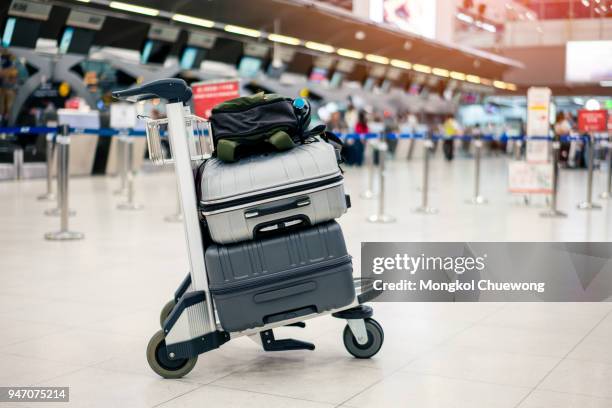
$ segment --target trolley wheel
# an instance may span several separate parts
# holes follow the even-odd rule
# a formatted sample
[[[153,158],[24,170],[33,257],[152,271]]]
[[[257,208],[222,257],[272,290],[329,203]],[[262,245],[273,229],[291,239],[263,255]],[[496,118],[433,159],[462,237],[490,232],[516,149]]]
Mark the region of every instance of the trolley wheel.
[[[346,350],[352,355],[357,358],[364,359],[370,358],[378,352],[382,346],[384,339],[384,332],[380,324],[375,320],[371,318],[366,318],[364,320],[368,337],[367,343],[363,345],[359,344],[353,334],[349,326],[346,326],[343,333],[343,339]]]
[[[161,329],[152,336],[147,347],[147,360],[152,370],[163,378],[174,379],[181,378],[189,373],[194,367],[197,361],[197,356],[192,358],[171,360],[167,355],[164,332]]]
[[[168,301],[163,307],[160,313],[160,327],[164,328],[163,327],[165,321],[170,314],[174,308],[176,304],[176,302],[173,298],[172,300]]]

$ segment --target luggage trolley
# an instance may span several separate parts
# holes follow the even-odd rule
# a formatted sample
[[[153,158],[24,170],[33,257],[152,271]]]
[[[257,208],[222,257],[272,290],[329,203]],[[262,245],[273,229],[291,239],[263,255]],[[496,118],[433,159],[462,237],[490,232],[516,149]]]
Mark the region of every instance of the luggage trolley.
[[[356,296],[349,305],[341,308],[303,315],[289,311],[283,314],[283,320],[237,332],[226,332],[217,318],[214,300],[211,296],[205,262],[204,251],[211,243],[207,229],[200,219],[194,171],[203,161],[210,157],[213,149],[211,127],[207,121],[191,114],[188,104],[193,92],[182,79],[162,79],[126,90],[112,92],[115,98],[136,102],[155,98],[166,99],[167,119],[147,120],[147,138],[150,158],[157,165],[174,163],[180,201],[184,216],[184,227],[190,266],[190,272],[177,289],[172,300],[163,307],[160,316],[161,329],[151,337],[147,349],[147,360],[153,371],[165,378],[181,378],[190,372],[196,364],[198,355],[218,348],[232,338],[247,336],[262,346],[265,351],[300,350],[314,350],[314,344],[292,339],[275,339],[273,328],[285,326],[305,327],[304,320],[327,314],[348,320],[343,335],[343,342],[348,352],[357,358],[370,358],[380,350],[384,339],[383,329],[372,317],[372,308],[363,304],[380,294],[358,279],[354,279]],[[159,138],[166,133],[168,137],[173,158],[165,157]]]

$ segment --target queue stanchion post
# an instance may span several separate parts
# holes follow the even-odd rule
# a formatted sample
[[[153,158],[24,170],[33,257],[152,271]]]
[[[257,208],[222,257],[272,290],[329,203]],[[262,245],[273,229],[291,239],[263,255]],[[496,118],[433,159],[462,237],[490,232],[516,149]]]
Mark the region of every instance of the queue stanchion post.
[[[60,230],[46,233],[44,237],[48,240],[54,240],[58,241],[69,240],[79,240],[84,238],[84,234],[69,230],[69,217],[70,213],[69,206],[69,150],[70,144],[69,127],[63,124],[60,128],[60,133],[56,139],[58,153],[57,166],[58,192],[57,191],[60,213]]]
[[[607,172],[606,191],[602,192],[599,197],[603,199],[612,199],[612,133],[608,135],[607,148]]]
[[[163,219],[167,222],[171,222],[175,223],[182,222],[183,220],[183,216],[181,206],[180,198],[177,194],[177,201],[176,212],[173,214],[167,216]]]
[[[127,194],[127,172],[128,168],[127,165],[128,157],[127,146],[126,146],[128,138],[124,131],[122,131],[117,138],[117,170],[120,180],[120,187],[116,190],[114,192],[115,195],[123,195]]]
[[[23,177],[24,152],[21,147],[16,147],[13,151],[13,158],[14,176],[15,180],[21,180]]]
[[[47,190],[44,194],[37,196],[38,200],[43,201],[49,201],[55,199],[55,195],[53,192],[53,183],[52,170],[54,150],[54,145],[55,133],[47,133],[46,138],[46,186]]]
[[[578,204],[577,208],[581,210],[594,210],[601,209],[601,206],[597,204],[592,201],[593,186],[594,164],[594,160],[595,156],[594,152],[595,142],[594,138],[592,134],[588,134],[585,138],[587,142],[588,150],[588,168],[587,179],[586,200]]]
[[[550,205],[549,209],[539,214],[543,217],[550,218],[562,218],[567,217],[567,214],[557,209],[558,198],[559,172],[559,156],[560,152],[561,144],[559,136],[554,136],[552,143],[552,192],[550,200]]]
[[[125,160],[126,188],[127,198],[125,202],[118,204],[117,208],[123,210],[139,210],[144,207],[142,205],[135,202],[135,193],[134,180],[135,176],[134,163],[134,141],[132,137],[126,136],[124,143],[126,162]]]
[[[474,193],[472,198],[468,200],[468,203],[477,205],[486,204],[488,200],[480,194],[480,182],[481,156],[482,152],[483,142],[479,134],[478,136],[474,136]]]
[[[385,213],[385,188],[386,168],[385,170],[386,155],[388,150],[388,146],[385,140],[372,139],[373,152],[378,151],[378,161],[379,191],[378,198],[377,213],[372,215],[367,218],[367,221],[373,223],[392,223],[396,221],[395,217]]]
[[[429,164],[431,152],[434,146],[433,140],[425,134],[423,137],[424,154],[423,159],[422,186],[421,189],[421,205],[415,208],[414,212],[418,213],[427,214],[434,214],[438,212],[436,208],[429,206],[429,199],[428,195],[429,191]]]
[[[371,199],[376,197],[376,193],[374,191],[374,180],[375,176],[374,163],[374,144],[369,142],[364,136],[365,147],[366,151],[366,165],[368,182],[367,189],[360,194],[361,199]],[[355,137],[361,137],[358,133]]]

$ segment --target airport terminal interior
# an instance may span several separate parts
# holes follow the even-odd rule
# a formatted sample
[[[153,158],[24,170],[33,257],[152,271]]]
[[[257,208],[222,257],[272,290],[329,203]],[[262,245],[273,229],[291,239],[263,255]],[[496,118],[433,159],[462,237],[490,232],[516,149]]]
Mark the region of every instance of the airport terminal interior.
[[[612,84],[612,0],[603,0],[131,0],[5,0],[0,11],[0,407],[295,407],[612,408]],[[447,248],[454,243],[466,244],[461,256],[487,243],[490,257],[503,250],[510,254],[503,271],[489,267],[482,274],[492,280],[512,281],[511,275],[532,276],[564,290],[540,294],[448,292],[434,298],[409,295],[391,301],[372,283],[371,248],[385,250]],[[571,262],[577,270],[598,264],[597,273],[560,285],[563,265]],[[581,248],[556,255],[543,263],[535,258],[547,248]]]

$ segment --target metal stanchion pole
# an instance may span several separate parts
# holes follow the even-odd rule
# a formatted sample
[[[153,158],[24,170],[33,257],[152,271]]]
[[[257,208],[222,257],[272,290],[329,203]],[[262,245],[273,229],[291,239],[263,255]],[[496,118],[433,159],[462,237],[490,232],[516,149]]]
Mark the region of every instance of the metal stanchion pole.
[[[474,166],[475,164],[474,173],[474,194],[472,198],[468,200],[468,203],[478,205],[487,203],[487,199],[483,197],[480,193],[480,176],[481,154],[482,150],[483,142],[479,136],[475,136],[474,145]]]
[[[69,148],[70,144],[69,129],[67,125],[62,125],[60,130],[61,134],[57,136],[58,154],[58,165],[57,169],[58,187],[58,196],[60,204],[60,230],[55,232],[50,232],[45,234],[45,239],[50,240],[78,240],[85,237],[82,233],[69,230],[69,153]]]
[[[360,197],[364,199],[371,199],[377,196],[374,192],[374,176],[375,178],[374,169],[374,141],[367,141],[367,139],[363,139],[366,144],[366,159],[368,178],[368,186],[366,190],[361,193]]]
[[[113,193],[116,195],[125,195],[127,192],[127,174],[128,168],[127,163],[128,159],[127,144],[127,138],[125,134],[121,133],[117,138],[117,171],[120,178],[120,188]]]
[[[180,198],[177,194],[177,204],[176,211],[174,214],[166,216],[164,219],[167,222],[181,222],[183,221],[183,217],[180,200]]]
[[[377,213],[372,215],[367,218],[368,221],[374,223],[391,223],[395,222],[395,217],[385,213],[385,182],[386,172],[385,168],[386,154],[388,150],[387,143],[383,140],[375,141],[374,139],[372,142],[374,149],[378,151],[379,171],[379,183],[378,206]]]
[[[124,210],[139,210],[143,208],[142,205],[138,204],[134,202],[134,182],[135,172],[133,168],[134,143],[132,138],[126,138],[124,148],[125,146],[127,160],[126,160],[127,188],[127,201],[118,205],[117,208]]]
[[[610,134],[607,146],[608,163],[607,168],[608,171],[607,176],[607,187],[606,185],[607,190],[601,193],[599,197],[603,199],[612,199],[612,134]]]
[[[588,161],[588,171],[586,201],[579,203],[577,206],[578,209],[585,210],[601,209],[601,206],[592,202],[593,179],[594,167],[594,149],[595,141],[593,135],[588,135]]]
[[[20,180],[24,177],[23,176],[24,150],[20,147],[18,147],[14,149],[13,154],[13,163],[15,172],[14,175],[15,180]]]
[[[429,206],[428,201],[429,177],[429,163],[431,151],[433,147],[433,142],[425,134],[423,141],[424,146],[423,169],[423,175],[421,192],[422,194],[422,201],[420,206],[414,209],[415,212],[420,213],[429,214],[433,214],[437,213],[437,209]]]
[[[558,210],[557,205],[559,171],[559,167],[558,163],[560,150],[560,142],[558,136],[556,136],[552,143],[552,191],[550,203],[550,208],[540,214],[540,216],[550,218],[560,218],[567,217],[567,214]]]
[[[38,195],[38,200],[44,201],[53,200],[55,199],[55,195],[53,192],[53,184],[52,169],[54,149],[54,134],[50,133],[46,135],[46,182],[47,192],[39,196]]]

